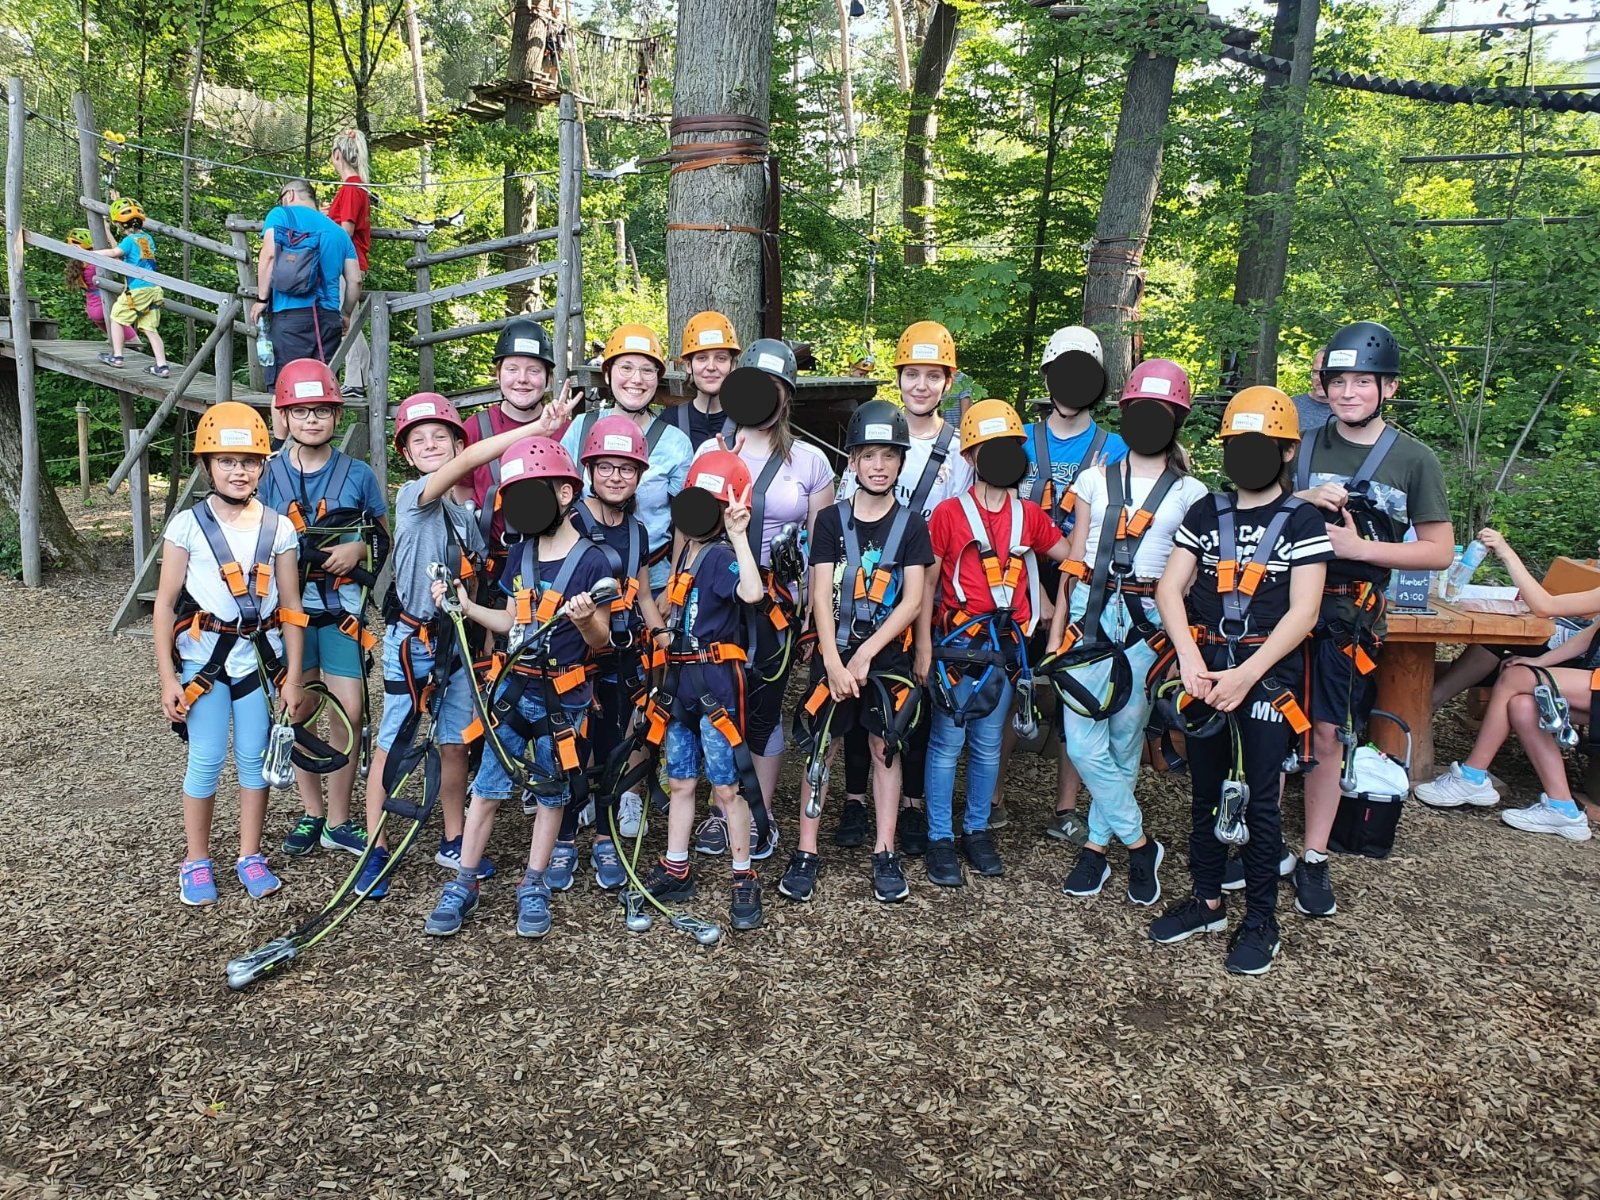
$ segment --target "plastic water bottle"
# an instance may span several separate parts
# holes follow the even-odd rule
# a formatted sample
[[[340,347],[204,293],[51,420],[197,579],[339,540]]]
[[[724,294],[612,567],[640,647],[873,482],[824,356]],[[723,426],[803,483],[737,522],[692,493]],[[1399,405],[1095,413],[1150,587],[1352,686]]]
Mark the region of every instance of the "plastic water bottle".
[[[1479,540],[1475,538],[1463,550],[1452,567],[1448,583],[1448,599],[1455,599],[1459,597],[1487,556],[1487,547]]]
[[[1449,600],[1451,582],[1455,575],[1465,548],[1459,544],[1454,547],[1452,563],[1449,568],[1435,572],[1435,592],[1441,600]]]
[[[266,320],[263,316],[258,321],[258,334],[256,344],[256,351],[259,364],[264,368],[271,367],[275,364],[275,351],[269,336]]]

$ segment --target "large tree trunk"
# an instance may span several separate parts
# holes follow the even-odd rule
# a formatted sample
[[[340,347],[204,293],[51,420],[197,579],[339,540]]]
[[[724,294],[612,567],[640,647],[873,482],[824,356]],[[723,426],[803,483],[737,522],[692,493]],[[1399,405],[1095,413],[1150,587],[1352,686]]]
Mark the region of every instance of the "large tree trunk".
[[[1048,94],[1046,151],[1035,228],[1027,314],[1024,324],[1025,333],[1021,359],[1018,400],[1023,400],[1028,380],[1033,377],[1031,368],[1037,337],[1036,323],[1042,286],[1044,251],[1053,198],[1053,188],[1057,154],[1059,104],[1062,63],[1058,56],[1052,59],[1052,77]]]
[[[552,23],[548,0],[515,0],[512,11],[512,37],[507,78],[513,81],[533,80],[542,74],[545,47]],[[521,155],[513,155],[507,165],[503,188],[504,234],[510,236],[538,229],[536,179],[515,177],[523,161]],[[507,310],[510,315],[543,307],[539,280],[507,287]],[[536,114],[536,107],[515,94],[506,104],[505,125],[508,130],[515,132],[531,128]],[[504,269],[512,270],[538,261],[537,244],[515,247],[503,253]]]
[[[1120,389],[1133,365],[1138,316],[1144,281],[1142,260],[1160,180],[1164,140],[1178,63],[1176,58],[1139,53],[1132,60],[1118,122],[1117,133],[1087,268],[1084,299],[1084,323],[1099,333],[1104,351],[1109,393]]]
[[[15,524],[21,500],[21,454],[22,438],[16,361],[0,357],[0,517],[8,524]],[[56,569],[83,570],[94,566],[94,553],[78,534],[63,510],[58,495],[45,477],[39,495],[41,556],[46,564]]]
[[[925,37],[919,50],[911,91],[903,156],[902,187],[902,223],[908,235],[903,257],[909,266],[933,261],[936,255],[931,222],[934,197],[931,169],[931,149],[938,129],[935,106],[944,84],[956,44],[960,16],[958,8],[944,0],[935,0],[928,19]]]
[[[1321,0],[1279,0],[1271,38],[1270,55],[1293,62],[1290,75],[1268,71],[1262,86],[1253,133],[1246,189],[1246,209],[1241,225],[1234,303],[1259,320],[1256,344],[1247,351],[1242,380],[1247,384],[1275,384],[1280,319],[1276,309],[1285,280],[1299,162],[1302,119],[1308,91]]]
[[[759,320],[764,239],[757,232],[766,226],[768,169],[765,160],[766,136],[694,119],[727,116],[751,119],[765,131],[770,115],[770,68],[777,0],[751,0],[731,5],[714,0],[681,0],[678,6],[673,119],[673,147],[685,149],[702,142],[751,142],[753,162],[718,164],[673,172],[670,179],[666,238],[669,333],[674,347],[690,315],[710,308],[727,314],[744,342],[762,334]],[[687,229],[683,225],[717,225],[718,230]],[[747,227],[723,232],[724,224]]]

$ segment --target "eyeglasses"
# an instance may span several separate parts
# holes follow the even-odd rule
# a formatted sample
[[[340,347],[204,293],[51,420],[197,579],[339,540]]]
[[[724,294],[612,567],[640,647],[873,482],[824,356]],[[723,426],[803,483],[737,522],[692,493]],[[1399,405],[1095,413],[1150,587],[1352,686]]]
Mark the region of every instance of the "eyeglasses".
[[[296,406],[288,409],[289,417],[304,420],[322,421],[330,419],[336,415],[339,410],[333,406],[324,405],[316,406]]]
[[[213,467],[218,471],[224,474],[228,474],[238,471],[244,471],[248,473],[257,473],[263,468],[264,460],[261,456],[238,457],[213,455],[210,460]]]
[[[629,463],[620,463],[598,462],[593,465],[593,473],[598,477],[608,477],[615,476],[625,480],[637,478],[639,474],[639,468],[637,464]]]
[[[641,364],[629,363],[619,363],[613,367],[613,372],[622,375],[631,375],[640,377],[657,378],[660,371],[654,363]]]

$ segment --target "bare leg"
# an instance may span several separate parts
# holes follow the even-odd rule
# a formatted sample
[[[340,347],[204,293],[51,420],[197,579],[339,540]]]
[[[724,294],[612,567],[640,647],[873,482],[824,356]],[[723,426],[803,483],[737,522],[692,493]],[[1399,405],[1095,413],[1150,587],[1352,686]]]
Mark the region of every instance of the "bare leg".
[[[559,834],[563,813],[561,808],[550,807],[541,804],[535,816],[534,827],[530,842],[530,851],[527,865],[529,870],[543,872],[548,866],[553,849]]]
[[[464,813],[467,788],[468,755],[466,745],[446,745],[439,747],[441,762],[441,803],[446,840],[464,835]]]
[[[752,818],[750,805],[740,793],[736,784],[713,786],[713,796],[722,809],[727,819],[727,830],[730,856],[733,863],[749,862],[751,858]]]
[[[1433,709],[1437,710],[1450,700],[1475,685],[1493,670],[1496,660],[1492,652],[1480,645],[1470,645],[1454,660],[1446,670],[1436,676],[1431,699]]]
[[[670,779],[670,799],[668,817],[667,847],[668,853],[688,853],[693,832],[696,807],[696,795],[698,779]]]
[[[902,766],[900,756],[891,765],[884,762],[884,743],[882,738],[872,734],[869,739],[873,762],[872,781],[876,821],[876,836],[874,854],[894,850],[896,827],[902,789]],[[813,834],[813,848],[816,841]]]
[[[462,836],[461,869],[476,873],[487,844],[498,809],[502,801],[474,795],[466,814]]]
[[[1302,774],[1305,803],[1305,848],[1326,855],[1328,839],[1337,816],[1340,798],[1340,778],[1342,767],[1342,746],[1337,737],[1338,727],[1328,722],[1314,722],[1313,740],[1317,767]]]
[[[327,820],[330,825],[342,825],[350,819],[351,803],[358,763],[359,745],[353,745],[350,762],[327,777]],[[363,680],[339,676],[328,676],[325,681],[330,692],[349,716],[355,736],[359,739],[366,694]]]
[[[261,840],[267,809],[269,790],[264,788],[240,788],[240,859],[261,853]]]
[[[213,819],[215,797],[197,798],[184,793],[182,798],[186,843],[186,862],[209,858],[209,840]]]
[[[1486,772],[1509,735],[1511,728],[1510,711],[1514,698],[1526,695],[1531,706],[1531,693],[1537,682],[1533,673],[1525,667],[1515,666],[1502,671],[1493,688],[1483,722],[1465,764]],[[1553,746],[1552,740],[1546,736],[1544,740]],[[1524,739],[1525,750],[1529,742]]]

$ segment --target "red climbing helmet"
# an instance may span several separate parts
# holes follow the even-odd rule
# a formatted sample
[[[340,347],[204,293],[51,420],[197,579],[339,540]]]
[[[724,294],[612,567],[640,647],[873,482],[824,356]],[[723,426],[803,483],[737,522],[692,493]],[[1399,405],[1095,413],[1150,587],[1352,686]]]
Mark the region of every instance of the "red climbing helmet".
[[[579,458],[579,462],[587,466],[596,458],[611,457],[632,460],[645,470],[649,464],[647,443],[636,422],[623,415],[610,415],[597,420],[585,439]]]
[[[1123,389],[1120,402],[1123,406],[1136,399],[1153,399],[1162,400],[1186,412],[1192,407],[1191,381],[1183,368],[1169,360],[1157,358],[1144,361],[1134,367]]]
[[[701,454],[691,464],[685,486],[703,488],[724,503],[741,498],[752,485],[752,477],[748,467],[739,456],[730,451],[712,450]]]
[[[568,453],[560,443],[548,437],[532,436],[517,441],[503,453],[500,459],[500,486],[502,491],[514,483],[535,479],[546,479],[556,482],[564,480],[580,489],[582,485],[581,476]]]
[[[396,414],[395,443],[397,450],[404,450],[405,437],[412,427],[430,422],[437,422],[447,426],[464,441],[466,437],[465,427],[453,404],[441,394],[434,392],[421,392],[408,397],[399,407]]]
[[[326,364],[317,359],[303,358],[288,362],[278,373],[275,384],[274,409],[280,409],[308,405],[325,405],[342,406],[344,402],[337,382]]]

